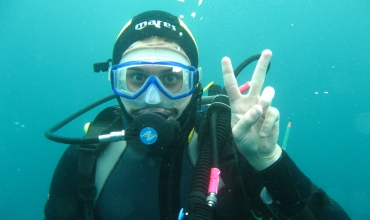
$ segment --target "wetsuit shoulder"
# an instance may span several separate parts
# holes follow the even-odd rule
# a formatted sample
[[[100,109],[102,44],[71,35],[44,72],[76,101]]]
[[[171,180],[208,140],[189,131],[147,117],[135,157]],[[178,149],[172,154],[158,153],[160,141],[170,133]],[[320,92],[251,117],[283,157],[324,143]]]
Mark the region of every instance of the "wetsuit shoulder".
[[[49,191],[49,195],[44,210],[45,215],[45,219],[79,219],[82,213],[83,204],[80,200],[77,194],[77,187],[78,183],[77,178],[77,168],[78,164],[79,152],[78,146],[74,145],[70,145],[66,150],[59,161],[52,178],[51,185]]]

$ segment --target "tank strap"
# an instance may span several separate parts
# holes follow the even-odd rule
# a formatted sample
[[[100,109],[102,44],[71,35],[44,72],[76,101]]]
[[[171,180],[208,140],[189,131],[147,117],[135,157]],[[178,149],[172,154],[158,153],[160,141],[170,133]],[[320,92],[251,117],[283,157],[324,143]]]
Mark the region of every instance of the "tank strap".
[[[101,192],[104,187],[106,182],[110,176],[113,170],[119,161],[125,151],[126,147],[127,146],[125,141],[121,141],[117,142],[114,142],[109,144],[104,150],[97,158],[96,164],[95,177],[96,195],[94,200],[94,204],[96,204],[100,197]]]
[[[78,182],[77,193],[84,205],[83,219],[88,220],[94,220],[93,209],[93,205],[97,190],[96,191],[95,180],[96,160],[100,153],[107,147],[109,143],[99,143],[101,144],[79,145],[79,157],[77,170]],[[98,115],[89,127],[86,137],[95,137],[102,134],[106,134],[114,130],[118,129],[122,124],[119,107],[113,106],[105,109],[101,112]]]

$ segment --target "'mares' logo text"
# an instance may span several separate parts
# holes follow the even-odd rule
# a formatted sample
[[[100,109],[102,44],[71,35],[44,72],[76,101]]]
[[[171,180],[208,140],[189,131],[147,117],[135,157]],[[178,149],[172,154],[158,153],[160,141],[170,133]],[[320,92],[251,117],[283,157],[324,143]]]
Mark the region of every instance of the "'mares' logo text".
[[[163,25],[163,27],[173,29],[171,30],[176,31],[176,26],[173,25],[167,22],[164,22],[160,20],[150,20],[148,21],[144,21],[135,25],[135,30],[141,30],[145,28],[146,27],[151,25],[156,27],[157,28],[161,28]]]

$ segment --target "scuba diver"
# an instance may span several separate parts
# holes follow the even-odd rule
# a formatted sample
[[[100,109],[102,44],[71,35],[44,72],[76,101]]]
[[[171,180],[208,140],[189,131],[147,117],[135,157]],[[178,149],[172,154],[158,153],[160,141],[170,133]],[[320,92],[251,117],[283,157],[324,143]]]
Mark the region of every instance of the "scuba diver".
[[[163,11],[147,11],[132,18],[119,33],[114,46],[112,59],[95,65],[95,71],[108,71],[112,89],[119,105],[109,107],[100,112],[89,126],[85,137],[73,139],[55,137],[51,134],[56,128],[46,132],[46,136],[55,141],[71,144],[60,159],[53,176],[47,201],[44,209],[45,219],[110,219],[307,219],[349,219],[345,211],[322,190],[316,186],[299,169],[288,155],[277,143],[279,132],[279,111],[270,105],[274,97],[274,89],[270,87],[262,88],[272,54],[270,50],[264,50],[260,56],[247,94],[243,94],[238,87],[230,59],[225,56],[221,62],[225,87],[212,96],[203,96],[198,50],[196,43],[190,31],[178,17]]]

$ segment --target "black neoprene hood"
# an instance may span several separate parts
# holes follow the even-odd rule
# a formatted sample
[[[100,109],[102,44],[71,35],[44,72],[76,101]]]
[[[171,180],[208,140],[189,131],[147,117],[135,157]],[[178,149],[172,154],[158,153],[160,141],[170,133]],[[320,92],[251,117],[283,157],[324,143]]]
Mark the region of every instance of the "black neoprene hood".
[[[147,11],[136,16],[131,19],[122,30],[118,36],[113,49],[113,66],[119,63],[124,52],[135,42],[153,36],[161,37],[177,44],[183,49],[190,60],[192,66],[198,68],[199,59],[198,54],[198,49],[195,41],[191,33],[183,22],[178,17],[166,12],[153,10],[155,11]]]

